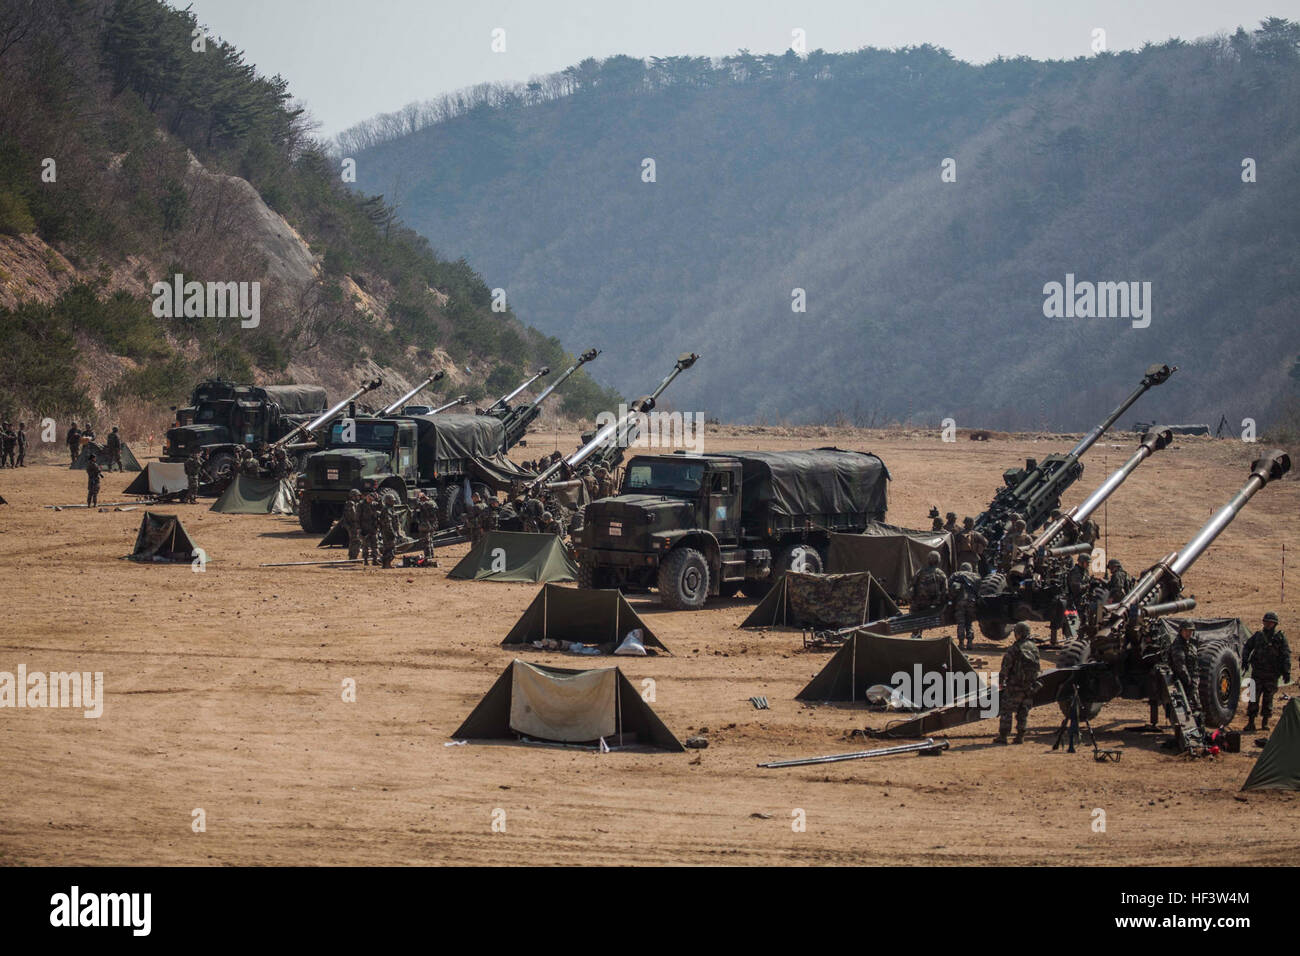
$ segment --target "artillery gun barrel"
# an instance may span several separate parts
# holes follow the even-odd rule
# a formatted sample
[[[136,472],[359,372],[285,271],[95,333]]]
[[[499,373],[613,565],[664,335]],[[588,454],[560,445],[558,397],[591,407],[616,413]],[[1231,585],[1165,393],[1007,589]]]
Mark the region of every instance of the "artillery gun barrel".
[[[400,410],[404,404],[412,398],[425,387],[445,377],[445,371],[438,370],[378,413],[380,415],[386,415],[394,413]]]
[[[1192,597],[1187,597],[1176,600],[1162,603],[1143,606],[1139,612],[1145,617],[1152,618],[1189,611],[1194,609],[1197,605],[1196,599]]]
[[[539,378],[543,377],[549,374],[550,370],[549,366],[544,366],[535,374],[515,389],[507,394],[499,398],[490,406],[486,409],[486,413],[491,413],[495,411],[504,409],[510,401],[522,392]]]
[[[1172,441],[1172,431],[1164,427],[1152,429],[1143,435],[1137,451],[1118,469],[1114,472],[1090,495],[1080,504],[1048,525],[1033,542],[1032,550],[1047,547],[1072,524],[1078,528],[1101,506],[1141,463],[1157,451],[1167,447]]]
[[[272,445],[272,449],[289,445],[292,439],[299,433],[309,434],[335,417],[355,399],[381,386],[382,382],[381,378],[376,378],[364,384],[352,393],[316,418],[304,425],[299,425]]]
[[[532,407],[539,407],[553,391],[579,370],[584,364],[593,360],[600,354],[600,350],[593,348],[581,354],[576,361],[545,389],[532,403]]]
[[[1106,433],[1119,417],[1149,389],[1164,382],[1177,370],[1177,366],[1155,364],[1149,367],[1138,387],[1104,420],[1083,437],[1069,453],[1068,457],[1079,458]]]
[[[447,403],[432,410],[429,414],[434,415],[453,407],[463,405],[468,403],[469,399],[468,395],[462,395]]]
[[[1075,544],[1048,548],[1044,551],[1045,556],[1052,558],[1066,557],[1081,554],[1091,554],[1094,545],[1090,542],[1080,542]]]

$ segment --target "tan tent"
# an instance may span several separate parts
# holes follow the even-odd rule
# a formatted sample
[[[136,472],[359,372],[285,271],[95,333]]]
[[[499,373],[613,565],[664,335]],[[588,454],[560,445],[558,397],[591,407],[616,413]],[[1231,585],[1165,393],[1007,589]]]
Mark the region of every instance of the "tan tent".
[[[602,740],[608,748],[641,747],[681,753],[684,749],[617,667],[589,670],[576,670],[542,666],[514,659],[455,733],[454,739],[541,742],[599,747]]]

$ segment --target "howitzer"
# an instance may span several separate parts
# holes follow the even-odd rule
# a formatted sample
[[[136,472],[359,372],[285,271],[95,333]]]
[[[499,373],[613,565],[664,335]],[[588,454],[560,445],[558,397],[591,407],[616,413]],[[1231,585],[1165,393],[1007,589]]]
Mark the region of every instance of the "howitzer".
[[[530,490],[548,484],[561,470],[569,471],[592,459],[607,468],[616,467],[622,459],[623,450],[631,444],[639,433],[638,416],[646,413],[654,408],[658,398],[683,371],[692,367],[699,358],[697,353],[682,353],[673,368],[650,394],[637,399],[630,405],[627,413],[618,420],[602,427],[575,452],[541,472],[529,485]]]
[[[433,409],[427,414],[432,415],[436,415],[451,408],[467,404],[470,401],[468,395],[462,395],[443,405]]]
[[[316,447],[315,441],[292,443],[297,434],[309,435],[339,415],[351,403],[361,396],[380,387],[382,383],[381,378],[376,378],[364,384],[316,418],[305,424],[300,424],[271,446],[272,451],[276,448],[284,448],[294,450]]]
[[[593,360],[600,354],[600,350],[592,348],[582,353],[572,365],[568,368],[529,404],[513,408],[499,404],[498,415],[505,427],[505,439],[506,449],[516,444],[524,435],[528,426],[540,415],[540,407],[553,392],[584,365]],[[498,414],[493,411],[488,414]]]
[[[1109,415],[1080,440],[1068,453],[1049,455],[1040,462],[1028,459],[1024,468],[1007,470],[1003,476],[1004,482],[987,509],[976,518],[975,527],[987,540],[990,547],[996,549],[1009,524],[1012,514],[1019,514],[1024,518],[1029,532],[1036,531],[1059,505],[1061,495],[1082,475],[1083,469],[1080,459],[1147,390],[1164,382],[1177,370],[1177,366],[1151,365],[1138,387]]]
[[[500,397],[491,405],[482,412],[486,414],[497,414],[499,418],[501,413],[509,411],[509,402],[521,393],[538,379],[549,374],[550,370],[549,366],[545,366],[516,388],[507,394]]]
[[[425,387],[445,377],[445,371],[438,370],[399,398],[381,410],[377,415],[381,416],[399,412],[406,403]]]

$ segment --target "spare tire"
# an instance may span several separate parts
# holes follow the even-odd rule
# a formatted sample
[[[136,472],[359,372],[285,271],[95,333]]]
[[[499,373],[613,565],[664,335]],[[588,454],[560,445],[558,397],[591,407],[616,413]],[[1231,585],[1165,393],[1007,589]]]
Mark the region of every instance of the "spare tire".
[[[1205,726],[1209,728],[1225,726],[1230,724],[1236,713],[1240,697],[1242,673],[1241,663],[1235,650],[1223,640],[1210,642],[1198,651],[1199,677],[1199,690]]]

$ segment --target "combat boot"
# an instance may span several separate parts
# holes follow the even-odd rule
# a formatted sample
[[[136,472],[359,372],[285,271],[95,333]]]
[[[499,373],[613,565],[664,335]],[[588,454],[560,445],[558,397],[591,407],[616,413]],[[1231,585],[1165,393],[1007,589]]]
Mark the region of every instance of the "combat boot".
[[[1261,719],[1260,728],[1261,731],[1268,731],[1269,725],[1270,715],[1263,715]]]
[[[994,738],[993,737],[992,743],[996,745],[1002,745],[1004,746],[1008,744],[1008,738],[1004,735],[1000,734]]]
[[[1025,739],[1025,732],[1022,731],[1017,733],[1014,737],[1012,741],[1013,744],[1023,744]]]
[[[1256,732],[1256,726],[1255,719],[1252,715],[1248,720],[1243,730],[1244,733]]]

